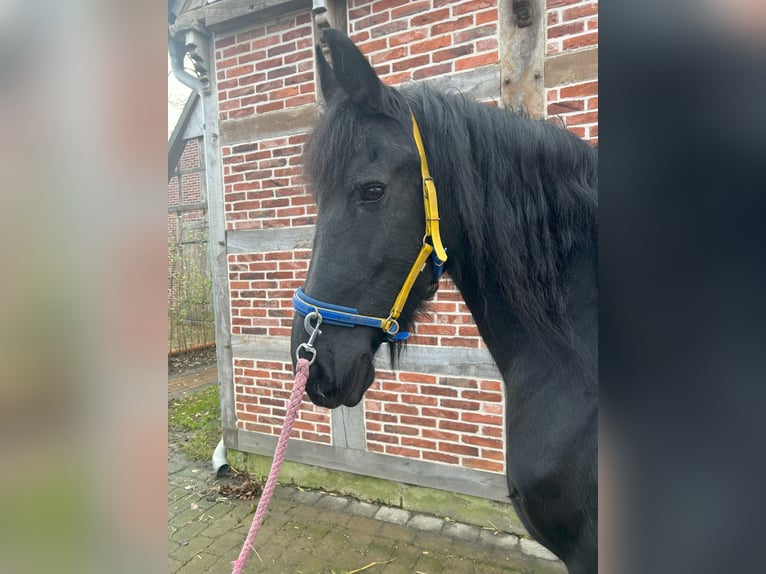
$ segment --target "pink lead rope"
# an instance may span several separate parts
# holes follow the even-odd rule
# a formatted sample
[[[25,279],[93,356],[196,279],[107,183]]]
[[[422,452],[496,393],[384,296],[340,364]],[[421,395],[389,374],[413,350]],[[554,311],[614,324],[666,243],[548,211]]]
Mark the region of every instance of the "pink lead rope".
[[[295,381],[284,422],[283,428],[279,437],[270,472],[249,531],[237,560],[233,562],[233,569],[232,574],[241,574],[243,570],[256,536],[264,520],[269,503],[275,489],[279,473],[284,460],[288,442],[300,405],[307,381],[309,372],[309,361],[302,358],[297,361]]]

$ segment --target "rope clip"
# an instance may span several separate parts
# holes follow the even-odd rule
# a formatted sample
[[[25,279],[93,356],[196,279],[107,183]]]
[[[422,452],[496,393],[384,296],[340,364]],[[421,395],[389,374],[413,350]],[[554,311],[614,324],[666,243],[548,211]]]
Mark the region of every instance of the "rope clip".
[[[304,322],[304,327],[309,336],[308,341],[299,345],[296,350],[296,360],[301,360],[300,353],[302,350],[310,354],[309,365],[314,364],[316,357],[316,350],[314,346],[314,342],[317,336],[322,334],[322,332],[319,328],[322,322],[322,315],[316,310],[306,315]],[[311,320],[316,317],[316,324],[312,325]]]

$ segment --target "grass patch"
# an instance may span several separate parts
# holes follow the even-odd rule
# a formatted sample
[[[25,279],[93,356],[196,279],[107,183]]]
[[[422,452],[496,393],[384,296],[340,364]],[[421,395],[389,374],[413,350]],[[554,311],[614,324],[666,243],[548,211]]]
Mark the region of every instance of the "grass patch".
[[[168,407],[168,416],[169,440],[177,443],[181,451],[191,460],[203,462],[209,461],[215,448],[221,437],[222,431],[219,390],[218,385],[212,385],[182,398],[171,400]]]

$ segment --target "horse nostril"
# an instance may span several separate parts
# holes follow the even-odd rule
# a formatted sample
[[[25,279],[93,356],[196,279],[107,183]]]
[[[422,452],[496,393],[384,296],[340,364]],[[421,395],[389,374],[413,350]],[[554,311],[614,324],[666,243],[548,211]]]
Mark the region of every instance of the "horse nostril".
[[[313,387],[315,391],[316,395],[322,398],[327,398],[327,394],[323,391],[322,387],[326,388],[329,386],[325,375],[325,371],[321,364],[315,362],[313,375],[310,377],[313,381]]]

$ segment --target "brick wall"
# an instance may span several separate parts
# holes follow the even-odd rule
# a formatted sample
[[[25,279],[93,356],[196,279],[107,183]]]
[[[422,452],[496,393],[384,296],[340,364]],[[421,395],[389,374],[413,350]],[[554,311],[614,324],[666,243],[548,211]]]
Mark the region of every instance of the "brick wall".
[[[302,175],[301,158],[306,134],[266,139],[222,148],[222,154],[226,226],[228,230],[253,229],[296,226],[313,224],[316,214],[316,208],[305,188]]]
[[[183,238],[184,232],[190,224],[205,228],[207,217],[206,199],[204,191],[204,169],[201,151],[203,141],[201,137],[187,139],[173,176],[168,183],[168,214],[167,218],[168,240],[168,308],[175,307],[179,294],[179,283],[172,278],[180,272],[185,255],[179,245]],[[188,209],[188,206],[198,205],[199,209]]]
[[[486,0],[423,0],[412,2],[401,0],[379,0],[375,2],[352,0],[348,2],[349,36],[368,57],[378,73],[388,85],[449,74],[498,62],[498,17],[497,2]]]
[[[546,0],[546,56],[598,47],[598,2],[593,0]],[[548,116],[579,136],[594,143],[598,143],[598,80],[571,84],[552,86],[546,90],[546,112]]]
[[[314,76],[312,25],[310,13],[303,13],[290,16],[234,34],[222,36],[215,41],[215,53],[220,120],[242,118],[254,115],[312,103],[316,102]]]
[[[504,473],[504,393],[501,380],[381,370],[363,401],[366,448],[371,452],[498,473]],[[347,5],[348,32],[387,83],[393,85],[498,64],[501,35],[497,2],[486,0],[348,0]],[[316,105],[313,48],[314,40],[309,12],[301,12],[215,37],[217,93],[221,122],[244,121],[255,116]],[[266,135],[222,146],[225,222],[228,233],[312,227],[317,211],[302,179],[301,156],[307,133],[276,136]],[[286,250],[227,254],[232,336],[285,340],[287,346],[292,323],[292,292],[304,282],[311,253],[306,247]],[[236,355],[232,359],[237,428],[278,436],[292,382],[291,363]],[[444,277],[439,292],[413,328],[412,345],[486,349],[468,309],[449,277]],[[546,54],[550,57],[597,46],[597,2],[548,0],[546,8]],[[545,95],[547,115],[586,139],[598,141],[598,81],[548,86]],[[296,427],[298,440],[332,444],[331,412],[303,401]]]

